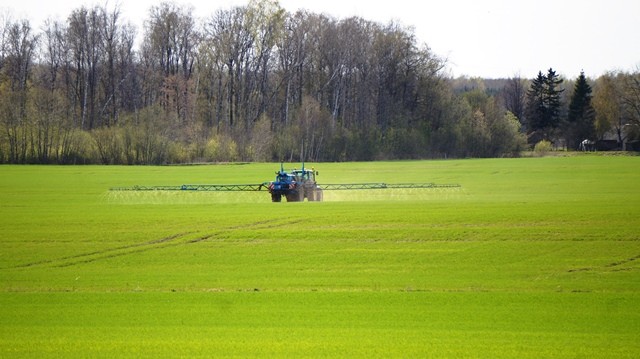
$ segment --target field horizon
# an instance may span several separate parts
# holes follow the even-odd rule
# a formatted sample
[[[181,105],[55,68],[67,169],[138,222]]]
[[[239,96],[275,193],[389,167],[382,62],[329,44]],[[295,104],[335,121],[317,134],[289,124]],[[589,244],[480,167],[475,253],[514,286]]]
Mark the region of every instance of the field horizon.
[[[413,357],[516,358],[593,357],[636,358],[640,353],[640,235],[640,170],[640,157],[573,156],[569,157],[334,163],[307,163],[319,171],[318,183],[401,182],[458,183],[461,188],[325,192],[325,202],[271,203],[269,193],[209,193],[109,191],[113,186],[256,183],[272,180],[280,164],[262,163],[183,166],[0,166],[0,353],[2,357],[365,357]]]

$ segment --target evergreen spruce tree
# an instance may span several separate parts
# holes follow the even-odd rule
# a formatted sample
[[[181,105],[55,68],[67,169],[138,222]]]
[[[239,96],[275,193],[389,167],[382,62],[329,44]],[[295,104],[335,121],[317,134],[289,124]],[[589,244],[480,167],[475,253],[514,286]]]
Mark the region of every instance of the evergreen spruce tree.
[[[530,88],[526,94],[526,104],[525,113],[526,117],[525,126],[525,131],[528,133],[535,132],[544,127],[543,124],[545,116],[544,95],[544,88],[545,78],[541,71],[540,71],[535,79],[532,80]]]
[[[581,141],[585,139],[595,139],[595,111],[591,104],[591,97],[592,90],[586,79],[582,71],[576,82],[573,94],[570,102],[568,115],[566,121],[565,130],[565,134],[567,142],[567,146],[578,149]]]
[[[545,106],[547,109],[547,115],[545,124],[547,128],[552,130],[559,127],[561,119],[561,110],[562,104],[560,96],[564,89],[559,89],[563,81],[551,67],[548,71],[545,81]]]
[[[531,86],[527,93],[527,105],[526,109],[527,121],[527,130],[529,134],[537,133],[546,139],[550,138],[553,131],[559,127],[560,123],[561,106],[562,106],[560,94],[565,90],[560,88],[563,81],[550,67],[546,76],[540,71],[535,79],[532,80]]]

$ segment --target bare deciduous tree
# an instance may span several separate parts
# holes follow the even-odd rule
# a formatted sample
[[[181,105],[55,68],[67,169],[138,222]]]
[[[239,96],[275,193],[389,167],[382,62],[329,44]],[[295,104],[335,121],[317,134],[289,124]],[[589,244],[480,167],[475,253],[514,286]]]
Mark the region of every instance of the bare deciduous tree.
[[[518,75],[509,79],[502,93],[502,97],[506,110],[510,112],[522,123],[524,123],[526,90],[525,89],[526,82]]]

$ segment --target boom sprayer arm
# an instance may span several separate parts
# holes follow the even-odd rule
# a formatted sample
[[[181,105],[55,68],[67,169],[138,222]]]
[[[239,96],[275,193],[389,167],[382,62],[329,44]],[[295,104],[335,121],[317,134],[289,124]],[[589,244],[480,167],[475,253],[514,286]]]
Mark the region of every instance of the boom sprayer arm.
[[[261,191],[265,189],[269,191],[273,202],[280,202],[283,196],[290,202],[304,201],[305,197],[309,201],[323,201],[323,190],[369,190],[376,189],[443,188],[449,188],[462,187],[458,184],[412,183],[384,183],[380,182],[368,183],[330,184],[318,185],[316,181],[317,171],[313,168],[307,171],[303,161],[301,170],[293,170],[287,173],[282,162],[280,170],[276,172],[276,176],[274,181],[255,184],[185,184],[178,186],[140,186],[111,188],[112,191],[215,191],[219,192],[226,191]]]

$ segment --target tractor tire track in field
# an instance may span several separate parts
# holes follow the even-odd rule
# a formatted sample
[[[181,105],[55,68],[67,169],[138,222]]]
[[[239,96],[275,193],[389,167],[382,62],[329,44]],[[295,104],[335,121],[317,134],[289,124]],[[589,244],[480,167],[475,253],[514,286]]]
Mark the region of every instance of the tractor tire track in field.
[[[613,271],[624,271],[631,270],[631,268],[616,268],[629,263],[630,263],[639,259],[640,259],[640,255],[637,255],[637,256],[626,259],[616,262],[611,263],[605,266],[605,267],[610,268],[614,268]]]
[[[188,243],[196,243],[205,241],[215,237],[221,237],[222,235],[238,229],[269,229],[276,228],[287,225],[291,225],[304,222],[301,220],[293,220],[282,222],[275,222],[271,220],[263,221],[256,222],[249,224],[238,225],[224,228],[213,234],[205,235],[201,237],[196,238],[192,240],[188,241]]]
[[[129,245],[121,246],[95,251],[69,256],[62,257],[54,259],[50,259],[27,263],[14,266],[10,268],[25,268],[43,265],[49,265],[61,267],[66,265],[62,265],[59,263],[67,261],[80,263],[90,261],[83,258],[85,258],[109,254],[110,253],[120,251],[124,251],[136,248],[147,246],[157,245],[168,242],[187,235],[192,234],[188,232],[184,233],[178,234],[167,237],[142,243],[138,243]]]
[[[302,220],[279,222],[268,220],[216,229],[211,233],[203,234],[194,238],[188,238],[196,232],[185,232],[145,242],[109,248],[68,256],[31,262],[3,268],[1,269],[16,269],[40,266],[59,267],[68,267],[128,255],[141,253],[153,250],[157,250],[182,245],[194,244],[209,240],[212,238],[221,237],[230,232],[240,229],[267,229],[294,224],[302,222]]]
[[[605,265],[602,267],[611,271],[629,271],[633,269],[628,267],[622,268],[618,268],[622,266],[640,259],[640,255],[632,257],[614,262]],[[585,267],[583,268],[578,268],[570,269],[566,272],[572,273],[577,272],[587,272],[592,271],[598,269],[594,267]]]

